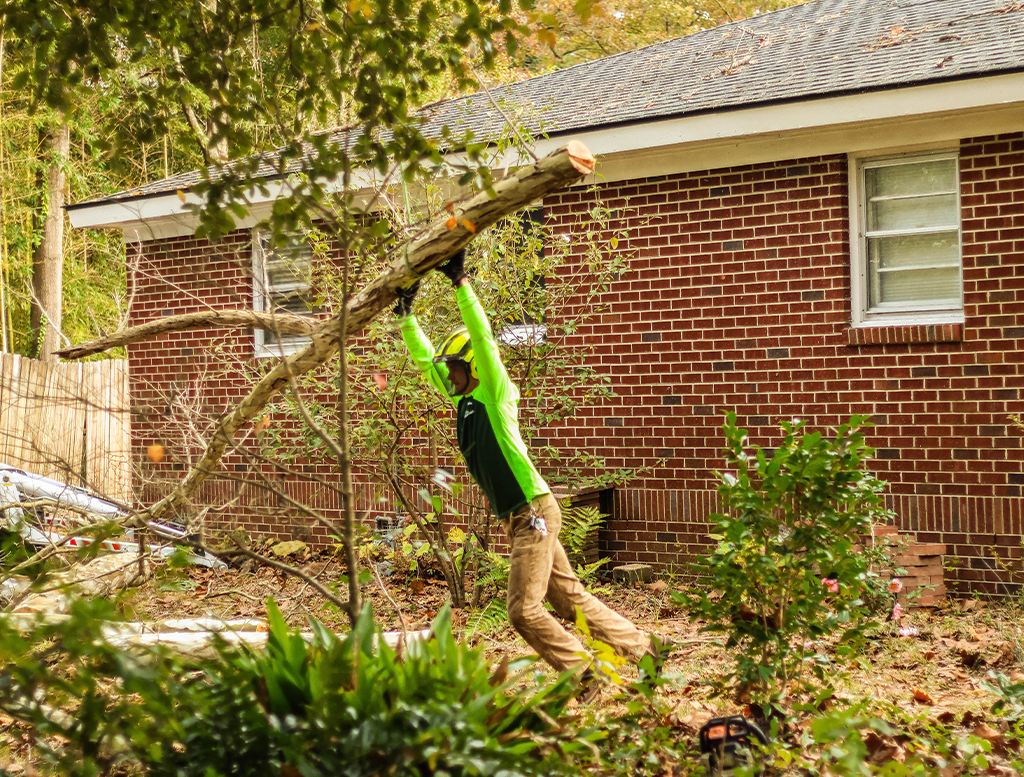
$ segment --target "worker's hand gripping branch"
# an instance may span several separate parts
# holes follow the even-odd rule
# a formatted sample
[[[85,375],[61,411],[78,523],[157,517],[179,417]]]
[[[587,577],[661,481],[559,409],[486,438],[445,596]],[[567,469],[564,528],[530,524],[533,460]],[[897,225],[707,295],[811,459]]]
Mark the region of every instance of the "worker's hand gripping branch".
[[[465,257],[465,250],[461,249],[447,261],[435,269],[444,274],[451,282],[454,287],[458,287],[462,278],[467,277],[464,269]]]
[[[408,287],[400,287],[396,289],[397,301],[394,310],[396,315],[400,318],[405,318],[412,314],[412,308],[413,302],[419,290],[419,281]]]

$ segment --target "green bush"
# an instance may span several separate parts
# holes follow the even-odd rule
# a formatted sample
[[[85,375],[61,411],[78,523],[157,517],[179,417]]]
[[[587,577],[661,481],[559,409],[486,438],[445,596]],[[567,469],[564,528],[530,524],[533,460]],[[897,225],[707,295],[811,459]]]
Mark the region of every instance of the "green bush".
[[[836,654],[840,659],[849,653],[850,645],[866,628],[864,600],[871,574],[867,557],[855,549],[873,522],[884,514],[882,495],[884,484],[862,469],[871,452],[859,431],[866,419],[855,416],[829,439],[816,432],[807,432],[803,421],[781,423],[783,439],[772,455],[748,443],[746,431],[737,427],[735,414],[729,412],[723,428],[729,445],[724,452],[731,471],[719,474],[723,512],[712,516],[717,548],[696,564],[705,590],[679,597],[693,615],[709,622],[705,630],[723,632],[734,659],[733,669],[723,680],[720,690],[732,689],[742,701],[768,709],[781,709],[787,695],[811,693],[820,698],[828,695],[835,667],[821,649],[820,640],[836,634],[841,638]]]
[[[862,700],[844,708],[807,718],[794,736],[776,740],[768,746],[764,762],[772,768],[768,773],[799,774],[814,777],[941,777],[948,774],[974,774],[990,765],[987,754],[992,750],[991,744],[973,735],[961,735],[920,715],[914,715],[894,706]]]
[[[433,621],[433,639],[409,644],[400,656],[386,645],[366,610],[351,633],[340,638],[314,622],[312,642],[289,630],[271,602],[269,643],[266,652],[239,651],[221,642],[216,659],[198,666],[158,651],[140,654],[113,648],[103,642],[92,606],[84,606],[59,631],[44,626],[31,638],[0,626],[0,652],[7,666],[0,688],[0,708],[9,715],[33,723],[47,740],[40,740],[40,755],[65,775],[107,774],[120,763],[130,763],[156,777],[375,775],[524,775],[574,773],[574,754],[590,759],[601,733],[578,734],[565,718],[565,707],[575,695],[574,680],[566,674],[552,683],[512,690],[512,682],[493,677],[482,652],[454,641],[447,607]]]

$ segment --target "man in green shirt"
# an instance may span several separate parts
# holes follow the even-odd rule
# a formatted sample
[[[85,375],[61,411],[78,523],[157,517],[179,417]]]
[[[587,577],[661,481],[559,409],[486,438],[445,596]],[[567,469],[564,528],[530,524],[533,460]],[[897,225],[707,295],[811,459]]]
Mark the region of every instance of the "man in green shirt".
[[[410,311],[418,287],[399,290],[398,314],[402,336],[415,363],[432,384],[456,403],[458,445],[472,477],[485,493],[506,534],[511,550],[507,600],[510,622],[532,648],[554,668],[562,671],[590,659],[581,643],[542,605],[546,598],[560,617],[573,623],[581,611],[593,636],[613,647],[621,655],[637,662],[645,655],[659,656],[655,641],[590,594],[576,577],[558,537],[561,526],[560,506],[533,463],[521,437],[518,420],[519,393],[503,365],[496,342],[483,309],[464,271],[464,252],[459,252],[438,269],[452,281],[465,327],[452,334],[436,352]]]

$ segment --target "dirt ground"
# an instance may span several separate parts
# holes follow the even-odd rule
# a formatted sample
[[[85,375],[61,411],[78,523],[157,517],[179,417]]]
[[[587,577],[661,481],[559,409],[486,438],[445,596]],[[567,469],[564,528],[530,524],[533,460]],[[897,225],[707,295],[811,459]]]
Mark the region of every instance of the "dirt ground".
[[[1024,653],[1024,602],[960,600],[935,608],[910,610],[900,623],[917,627],[917,636],[899,637],[893,624],[889,634],[876,638],[840,693],[848,697],[882,699],[910,712],[946,722],[966,720],[968,728],[986,719],[994,698],[980,686],[993,668],[1016,679]],[[240,618],[265,616],[267,598],[272,596],[290,624],[301,627],[312,616],[341,632],[347,629],[347,618],[303,581],[267,567],[219,572],[192,566],[170,575],[157,575],[148,586],[133,590],[124,604],[138,621],[186,617]],[[705,633],[672,604],[671,589],[684,586],[671,578],[630,587],[600,583],[594,591],[607,603],[646,631],[670,635],[680,644],[669,659],[666,672],[678,679],[666,691],[679,719],[699,726],[707,717],[742,712],[740,706],[710,696],[709,682],[724,673],[730,659],[721,636]],[[380,579],[387,588],[386,594],[376,581],[363,588],[383,629],[426,627],[449,597],[443,580],[394,575]],[[526,655],[532,651],[506,622],[484,630],[467,628],[475,611],[468,609],[454,611],[454,625],[496,657]],[[309,553],[289,560],[322,583],[336,586],[341,562],[325,553]]]
[[[1024,606],[1016,601],[993,602],[965,600],[926,610],[910,610],[902,623],[918,628],[916,637],[898,637],[895,626],[873,640],[866,653],[837,690],[842,697],[888,702],[922,721],[937,721],[963,734],[994,731],[999,724],[989,710],[995,698],[981,686],[993,668],[1019,681],[1024,647]],[[347,618],[304,581],[266,566],[249,564],[246,570],[217,571],[197,566],[173,570],[164,567],[145,585],[122,593],[120,608],[130,620],[153,622],[176,618],[258,618],[266,615],[266,599],[272,596],[289,623],[301,628],[311,616],[340,632],[347,630]],[[684,584],[670,578],[628,587],[600,583],[595,591],[604,601],[647,631],[670,635],[678,644],[664,671],[672,681],[660,692],[671,710],[673,725],[685,736],[693,736],[709,718],[746,711],[738,704],[712,695],[710,683],[725,672],[730,659],[720,636],[705,633],[672,604],[671,590]],[[449,597],[444,581],[392,574],[363,587],[384,630],[425,628]],[[455,610],[454,622],[465,638],[482,645],[495,660],[531,653],[507,622],[492,623],[487,630],[472,627],[473,610]],[[340,587],[341,561],[329,553],[305,551],[301,556],[285,559],[327,587]],[[0,716],[0,751],[10,754],[11,737],[20,737],[18,723]],[[30,758],[3,764],[11,774],[35,774]],[[616,704],[614,691],[607,690],[593,702],[595,709]]]

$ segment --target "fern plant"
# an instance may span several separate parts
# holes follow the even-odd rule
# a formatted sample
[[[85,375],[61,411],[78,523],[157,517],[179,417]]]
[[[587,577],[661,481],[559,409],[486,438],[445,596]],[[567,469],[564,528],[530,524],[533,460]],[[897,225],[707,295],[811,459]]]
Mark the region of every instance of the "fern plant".
[[[482,572],[478,580],[479,585],[491,584],[500,591],[507,591],[510,572],[510,562],[508,558],[492,550],[485,551],[486,572]]]
[[[491,599],[484,608],[472,614],[468,619],[466,625],[466,636],[470,637],[476,634],[486,635],[497,631],[509,622],[506,602],[502,599]]]
[[[572,505],[565,499],[562,503],[562,525],[559,535],[559,539],[564,547],[570,562],[574,567],[577,576],[584,585],[588,585],[594,581],[601,566],[611,559],[603,558],[588,564],[586,557],[588,549],[596,543],[598,531],[602,522],[607,517],[594,506]]]

